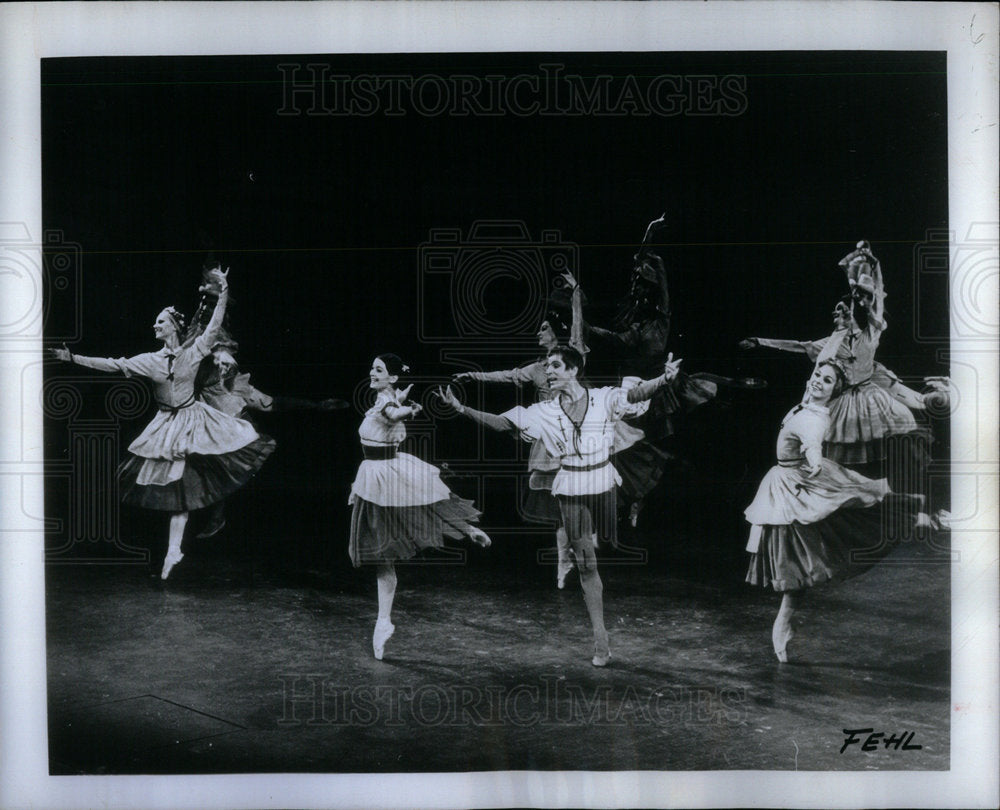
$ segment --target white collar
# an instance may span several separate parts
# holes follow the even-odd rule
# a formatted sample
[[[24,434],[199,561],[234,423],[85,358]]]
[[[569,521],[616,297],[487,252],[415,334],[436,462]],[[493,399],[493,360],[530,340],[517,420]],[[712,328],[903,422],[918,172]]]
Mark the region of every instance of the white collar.
[[[811,401],[800,403],[803,409],[807,409],[815,413],[822,415],[829,414],[829,406],[819,405]]]

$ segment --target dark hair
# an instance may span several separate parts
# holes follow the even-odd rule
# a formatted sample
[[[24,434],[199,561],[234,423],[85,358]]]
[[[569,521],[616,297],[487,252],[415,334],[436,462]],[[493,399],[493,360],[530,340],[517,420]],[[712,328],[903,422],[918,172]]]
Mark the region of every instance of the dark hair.
[[[845,372],[841,365],[831,358],[828,358],[818,363],[817,368],[827,366],[833,369],[836,378],[836,382],[834,388],[831,399],[840,395],[846,386],[847,381]]]
[[[381,360],[384,364],[389,374],[397,377],[397,384],[410,369],[399,356],[393,353],[384,353],[376,356],[376,359]]]
[[[579,351],[569,346],[558,346],[548,352],[548,357],[559,356],[567,368],[573,368],[579,371],[583,369],[584,365],[584,360]]]

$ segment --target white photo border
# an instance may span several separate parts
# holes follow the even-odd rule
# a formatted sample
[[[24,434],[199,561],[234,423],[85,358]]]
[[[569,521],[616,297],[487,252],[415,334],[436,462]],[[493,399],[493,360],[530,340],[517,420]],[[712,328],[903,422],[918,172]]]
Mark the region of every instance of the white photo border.
[[[949,227],[958,242],[979,230],[992,240],[993,260],[970,298],[959,293],[973,280],[952,278],[952,363],[973,363],[982,386],[979,397],[952,425],[953,464],[964,473],[954,478],[953,504],[980,502],[976,526],[953,535],[963,561],[953,567],[951,771],[936,773],[631,772],[585,773],[496,772],[476,774],[160,776],[48,777],[43,532],[18,525],[18,513],[43,515],[41,410],[22,419],[22,403],[39,401],[41,341],[0,341],[0,625],[3,634],[0,652],[0,807],[19,807],[421,807],[536,806],[659,807],[683,806],[990,807],[998,804],[998,651],[997,638],[998,344],[964,340],[955,330],[956,306],[988,329],[996,323],[997,299],[998,5],[987,3],[802,2],[709,3],[493,2],[139,3],[13,3],[0,6],[0,223],[21,223],[31,237],[41,235],[40,60],[46,57],[480,51],[927,50],[948,52]],[[0,325],[40,315],[41,300],[27,300],[18,278],[0,277]]]

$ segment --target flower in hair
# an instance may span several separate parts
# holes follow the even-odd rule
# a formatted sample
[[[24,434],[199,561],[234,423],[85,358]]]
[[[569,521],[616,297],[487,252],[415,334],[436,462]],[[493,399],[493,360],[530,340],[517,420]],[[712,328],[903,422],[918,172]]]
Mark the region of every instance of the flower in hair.
[[[183,328],[186,321],[185,316],[173,306],[169,306],[165,308],[165,310],[169,316],[173,319],[179,328]]]

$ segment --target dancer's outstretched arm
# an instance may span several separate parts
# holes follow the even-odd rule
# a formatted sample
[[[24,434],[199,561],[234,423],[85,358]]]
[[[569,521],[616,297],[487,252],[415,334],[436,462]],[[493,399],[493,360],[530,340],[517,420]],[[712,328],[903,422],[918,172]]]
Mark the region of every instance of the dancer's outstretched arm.
[[[672,382],[678,376],[681,359],[673,360],[673,354],[669,352],[663,374],[651,380],[643,380],[627,391],[627,401],[634,404],[650,399],[658,389]]]
[[[568,271],[562,275],[572,290],[571,299],[571,320],[569,346],[575,349],[585,358],[590,348],[586,345],[585,338],[586,325],[583,315],[582,289],[572,273]]]
[[[129,373],[126,366],[130,359],[124,358],[115,359],[85,356],[73,353],[64,345],[60,348],[48,349],[49,357],[65,362],[108,373]]]
[[[417,403],[405,404],[410,391],[412,388],[412,384],[397,392],[397,399],[399,404],[392,402],[387,403],[382,409],[382,414],[392,421],[397,422],[418,415],[422,410],[422,406]]]
[[[620,353],[635,349],[639,344],[639,335],[637,330],[632,329],[622,332],[617,332],[588,324],[584,321],[583,330],[585,337],[589,340],[596,338],[606,346]]]
[[[759,347],[770,348],[786,352],[806,354],[810,359],[815,360],[826,343],[828,338],[810,341],[805,341],[778,339],[772,339],[756,337],[751,337],[740,341],[739,348],[743,350],[748,350]]]
[[[199,339],[210,348],[214,344],[223,323],[228,302],[229,289],[227,279],[228,269],[224,272],[217,268],[208,275],[218,284],[219,294],[211,317],[204,331]]]
[[[461,372],[453,375],[453,380],[458,383],[474,381],[485,382],[511,383],[519,386],[528,382],[536,382],[538,375],[536,368],[541,369],[543,365],[537,361],[528,365],[511,369],[487,372],[479,371]]]
[[[435,393],[442,403],[452,408],[460,414],[469,418],[475,422],[500,432],[517,431],[516,426],[503,416],[471,408],[459,402],[450,386],[439,387]]]

